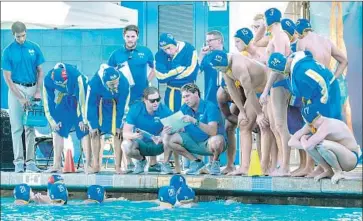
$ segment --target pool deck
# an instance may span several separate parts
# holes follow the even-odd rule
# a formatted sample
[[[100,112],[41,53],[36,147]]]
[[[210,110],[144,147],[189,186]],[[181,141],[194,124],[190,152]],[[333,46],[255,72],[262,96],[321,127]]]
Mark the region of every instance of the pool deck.
[[[296,198],[295,204],[306,198],[316,198],[325,199],[326,203],[314,203],[317,205],[329,205],[334,201],[346,201],[347,203],[339,203],[334,205],[357,207],[362,207],[362,201],[363,197],[362,190],[362,180],[341,180],[336,184],[332,184],[329,178],[316,182],[311,178],[279,177],[222,176],[200,175],[197,176],[185,175],[188,185],[196,191],[197,195],[212,196],[224,196],[226,200],[245,196],[258,197],[267,197],[274,198],[278,197],[291,198]],[[106,171],[98,174],[87,174],[82,173],[62,174],[66,184],[70,192],[84,192],[89,185],[97,184],[105,186],[108,192],[145,194],[150,193],[155,195],[159,187],[169,184],[171,176],[169,175],[150,174],[134,175],[116,175],[111,172]],[[13,189],[15,184],[26,183],[36,190],[46,190],[48,178],[51,174],[43,173],[23,173],[1,172],[1,192],[3,193]],[[306,204],[311,204],[308,199]]]

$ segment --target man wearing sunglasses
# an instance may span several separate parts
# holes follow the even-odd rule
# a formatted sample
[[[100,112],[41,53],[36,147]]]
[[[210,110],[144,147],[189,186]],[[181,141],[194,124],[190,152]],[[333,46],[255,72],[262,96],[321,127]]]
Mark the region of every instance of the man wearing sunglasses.
[[[121,149],[121,129],[122,119],[124,115],[125,107],[128,107],[129,95],[129,84],[125,76],[119,71],[117,69],[106,64],[101,64],[99,69],[89,82],[86,101],[86,114],[90,129],[93,163],[93,172],[100,172],[100,157],[103,150],[103,144],[101,147],[101,138],[103,141],[105,135],[113,135],[115,155],[115,168],[117,174],[121,173],[122,150]]]
[[[174,112],[178,111],[181,107],[182,101],[180,89],[184,84],[196,81],[197,75],[199,69],[197,52],[194,47],[189,43],[175,40],[172,34],[168,33],[162,33],[159,39],[159,49],[155,56],[155,74],[157,78],[159,83],[166,83],[167,87],[165,94],[164,100],[166,105]]]
[[[91,153],[88,129],[86,125],[85,110],[85,105],[87,82],[87,78],[77,70],[75,66],[63,63],[57,63],[48,73],[44,78],[43,89],[43,98],[45,114],[49,122],[53,132],[54,160],[53,166],[46,171],[50,173],[57,172],[61,172],[61,158],[64,147],[64,138],[67,138],[73,127],[75,129],[77,137],[81,142],[86,156],[86,161],[87,165],[84,167],[89,167],[91,166],[90,155]],[[84,169],[88,172],[88,168]]]
[[[160,102],[161,98],[158,89],[154,87],[149,87],[144,90],[143,102],[138,102],[131,106],[126,118],[125,124],[123,128],[123,137],[122,148],[126,155],[137,160],[133,173],[136,174],[143,173],[147,162],[145,156],[157,156],[164,152],[164,161],[161,165],[161,174],[172,174],[173,172],[169,163],[170,155],[171,155],[170,148],[166,147],[167,143],[163,142],[168,138],[166,138],[171,132],[171,127],[163,127],[160,119],[167,117],[174,113],[165,105]]]

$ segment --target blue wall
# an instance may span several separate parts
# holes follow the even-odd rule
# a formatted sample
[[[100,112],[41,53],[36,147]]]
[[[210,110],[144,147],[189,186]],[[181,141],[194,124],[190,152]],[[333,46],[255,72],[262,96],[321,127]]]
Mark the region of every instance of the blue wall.
[[[122,29],[100,29],[90,30],[85,29],[81,30],[27,30],[27,39],[36,42],[40,47],[44,55],[46,61],[43,65],[43,69],[45,73],[49,71],[55,64],[55,63],[60,61],[73,64],[77,66],[81,72],[88,76],[92,76],[96,71],[101,63],[107,61],[112,52],[123,44]],[[1,30],[1,57],[5,47],[13,41],[14,39],[10,30]],[[7,108],[7,90],[8,90],[3,78],[3,74],[1,74],[1,108]]]

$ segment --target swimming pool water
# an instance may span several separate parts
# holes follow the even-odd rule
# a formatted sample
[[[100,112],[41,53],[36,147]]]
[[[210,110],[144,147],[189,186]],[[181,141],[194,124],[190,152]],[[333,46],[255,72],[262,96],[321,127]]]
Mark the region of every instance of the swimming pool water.
[[[357,220],[362,221],[362,210],[358,208],[317,207],[286,205],[275,205],[247,204],[231,201],[198,202],[194,207],[188,208],[160,209],[156,203],[150,202],[120,201],[105,203],[100,205],[94,204],[82,205],[80,200],[72,200],[68,202],[68,205],[62,206],[38,205],[34,204],[23,206],[17,206],[13,204],[13,198],[1,198],[1,220],[45,220],[49,221],[54,220],[108,220],[151,220],[155,221],[162,220],[199,220],[203,221],[212,220],[220,221],[233,220],[244,220],[248,221],[267,220],[282,220],[286,221],[303,220],[319,221],[324,220]]]

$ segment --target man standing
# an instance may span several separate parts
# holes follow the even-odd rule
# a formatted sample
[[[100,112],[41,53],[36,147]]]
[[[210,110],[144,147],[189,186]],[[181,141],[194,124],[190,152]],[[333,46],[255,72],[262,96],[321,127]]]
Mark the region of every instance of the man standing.
[[[114,51],[110,57],[108,61],[108,65],[115,67],[119,67],[124,75],[131,74],[132,78],[131,83],[128,77],[129,82],[130,86],[130,100],[129,104],[133,104],[137,100],[141,101],[143,93],[143,90],[147,87],[154,76],[154,58],[152,53],[150,49],[144,46],[138,45],[137,43],[139,32],[138,26],[132,25],[127,25],[123,30],[123,36],[125,43],[122,47]],[[148,72],[149,68],[151,70]]]
[[[89,123],[90,131],[93,160],[93,172],[100,172],[100,151],[104,149],[101,146],[101,137],[106,134],[113,135],[115,154],[115,165],[116,173],[121,173],[122,150],[121,149],[121,126],[122,120],[129,96],[129,85],[126,77],[114,67],[111,67],[106,64],[101,64],[100,68],[89,82],[86,103],[86,109],[87,119]]]
[[[44,79],[43,92],[44,106],[45,114],[50,124],[53,131],[54,160],[53,167],[46,171],[51,173],[56,172],[61,173],[61,156],[64,146],[64,138],[68,137],[71,130],[74,126],[77,137],[81,142],[86,158],[85,172],[87,173],[91,168],[91,155],[91,151],[88,128],[86,126],[85,109],[85,105],[87,82],[87,78],[79,72],[75,66],[69,64],[57,63],[53,69],[48,72]]]
[[[173,36],[169,33],[164,33],[160,36],[159,43],[160,50],[156,53],[155,58],[156,65],[155,66],[155,73],[159,83],[166,83],[167,87],[164,100],[166,105],[174,112],[178,111],[182,104],[182,98],[180,90],[183,85],[189,83],[195,83],[197,75],[199,69],[197,52],[193,46],[189,43],[180,41],[176,41]]]
[[[22,120],[24,112],[24,108],[29,107],[33,98],[40,99],[41,96],[40,91],[43,79],[43,72],[41,65],[45,61],[42,53],[38,45],[30,41],[26,40],[26,27],[24,23],[18,21],[13,23],[11,28],[15,41],[6,47],[3,54],[2,65],[5,80],[9,88],[8,97],[9,115],[11,127],[14,158],[15,172],[24,172],[24,159],[22,137],[24,126]],[[25,127],[26,159],[26,170],[30,172],[39,172],[40,170],[36,166],[34,160],[35,156],[34,152],[35,134],[33,127]]]

